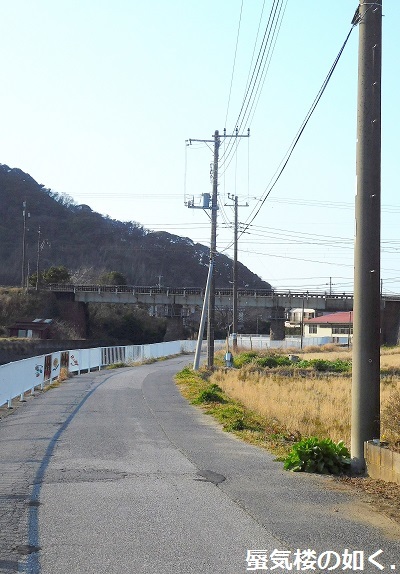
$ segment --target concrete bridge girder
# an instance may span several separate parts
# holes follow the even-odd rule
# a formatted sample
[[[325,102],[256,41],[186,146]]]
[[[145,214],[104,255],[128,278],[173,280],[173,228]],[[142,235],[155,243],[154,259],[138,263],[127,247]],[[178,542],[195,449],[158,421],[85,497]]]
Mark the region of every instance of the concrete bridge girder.
[[[49,289],[61,296],[83,303],[125,303],[132,304],[181,306],[185,309],[190,308],[201,309],[203,303],[204,289],[192,288],[144,287],[127,286],[65,285],[51,285]],[[297,293],[289,291],[238,289],[238,306],[240,311],[249,308],[267,310],[273,315],[276,309],[287,309],[304,307],[327,312],[348,311],[353,309],[353,294]],[[382,295],[382,341],[388,344],[397,344],[399,339],[400,319],[400,296],[393,295],[389,296]],[[216,308],[226,309],[232,307],[233,289],[216,289]],[[278,317],[271,317],[277,326]],[[278,330],[282,331],[282,324]]]
[[[333,297],[322,295],[294,295],[290,293],[274,296],[260,295],[256,292],[242,294],[239,290],[238,299],[238,304],[242,307],[271,308],[282,307],[286,309],[302,306],[303,300],[306,307],[318,310],[352,310],[353,300],[351,296]],[[156,293],[150,292],[138,293],[134,291],[130,292],[110,291],[82,291],[77,288],[74,292],[75,300],[82,302],[113,303],[173,304],[203,306],[203,292],[178,294],[163,292]],[[225,307],[232,305],[232,292],[228,290],[221,292],[216,292],[216,304]]]

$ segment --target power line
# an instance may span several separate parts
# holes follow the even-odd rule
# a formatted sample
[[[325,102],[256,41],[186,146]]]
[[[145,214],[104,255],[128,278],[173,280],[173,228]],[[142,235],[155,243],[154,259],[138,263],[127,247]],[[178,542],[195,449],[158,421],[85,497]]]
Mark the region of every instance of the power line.
[[[293,153],[295,148],[301,137],[324,92],[331,78],[354,28],[358,24],[352,23],[352,25],[341,48],[332,65],[320,89],[298,131],[278,169],[264,192],[264,195],[258,207],[253,210],[253,214],[250,215],[250,219],[246,224],[245,230],[252,223],[260,211],[268,197],[278,181],[287,165]]]
[[[250,118],[248,124],[251,125],[254,118],[255,112],[256,112],[266,78],[274,51],[279,34],[283,19],[285,13],[288,0],[287,0],[284,7],[281,5],[279,12],[279,17],[275,24],[274,35],[272,42],[273,42],[268,51],[272,54],[264,62],[261,80],[257,87],[255,97],[252,102],[248,117]],[[280,13],[283,7],[283,12],[280,18]],[[254,112],[252,112],[254,106]],[[277,32],[275,33],[276,28]]]
[[[270,52],[272,58],[271,48],[276,42],[276,36],[277,24],[284,0],[274,0],[269,16],[257,57],[250,79],[247,81],[245,91],[240,110],[235,123],[235,126],[239,131],[248,119],[254,104],[254,100],[257,96],[261,82],[263,83],[263,76],[266,64],[269,58]],[[227,148],[221,156],[220,161],[220,169],[226,164],[225,170],[229,167],[231,160],[227,163],[229,159],[234,151],[234,142],[228,144]],[[249,105],[251,111],[248,113]],[[253,52],[252,61],[254,57],[254,50]],[[279,33],[280,25],[277,29]]]
[[[243,7],[243,0],[242,0],[240,10],[238,29],[237,34],[235,50],[234,57],[232,72],[231,76],[231,80],[229,92],[228,101],[225,120],[225,126],[227,125],[227,121],[229,110],[230,101],[231,97],[233,82],[235,68],[237,52],[238,45],[240,32]]]

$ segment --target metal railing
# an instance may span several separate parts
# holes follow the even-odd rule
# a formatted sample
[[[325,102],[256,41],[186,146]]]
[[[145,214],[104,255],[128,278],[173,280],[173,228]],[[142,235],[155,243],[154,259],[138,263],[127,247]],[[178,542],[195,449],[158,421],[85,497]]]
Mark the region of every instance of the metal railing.
[[[86,349],[62,350],[55,352],[0,365],[0,406],[7,404],[11,409],[13,399],[18,398],[23,402],[25,393],[34,393],[35,389],[41,389],[50,384],[59,377],[62,368],[66,368],[69,373],[77,374],[93,370],[99,370],[106,366],[117,363],[133,364],[142,362],[147,360],[176,355],[187,352],[194,352],[196,345],[196,341],[182,340],[154,344],[90,348]]]
[[[239,348],[249,348],[253,350],[264,349],[290,349],[294,348],[299,349],[309,346],[320,346],[328,344],[334,344],[344,346],[348,345],[349,341],[347,336],[308,337],[294,336],[288,336],[281,340],[271,340],[269,335],[244,335],[238,334],[237,339],[237,344]],[[229,342],[233,347],[233,341],[231,336]]]
[[[100,285],[51,284],[47,286],[47,289],[58,292],[68,292],[77,293],[82,292],[105,293],[125,293],[141,295],[149,295],[164,294],[168,296],[179,295],[179,296],[192,295],[204,295],[204,289],[192,287],[169,287],[147,286],[138,286],[122,285],[118,286]],[[301,299],[305,298],[332,299],[353,299],[353,293],[329,293],[325,291],[314,292],[308,291],[299,291],[268,289],[242,289],[238,288],[238,296],[249,297],[287,298]],[[216,297],[221,296],[231,296],[233,292],[233,288],[216,288]]]

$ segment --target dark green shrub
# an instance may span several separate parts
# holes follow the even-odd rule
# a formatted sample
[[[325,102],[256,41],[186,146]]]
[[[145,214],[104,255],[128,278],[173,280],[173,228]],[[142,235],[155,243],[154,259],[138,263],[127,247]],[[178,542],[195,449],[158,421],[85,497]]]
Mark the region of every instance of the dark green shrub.
[[[256,364],[261,367],[265,367],[272,368],[282,366],[289,366],[293,364],[287,356],[283,355],[271,355],[267,356],[263,356],[256,359]]]
[[[219,386],[215,384],[211,384],[205,389],[200,392],[197,398],[194,402],[197,403],[210,403],[215,402],[222,403],[226,402],[222,394],[222,390]]]
[[[234,431],[240,431],[245,429],[246,427],[245,421],[244,421],[243,417],[239,418],[234,419],[228,423],[224,424],[224,429],[229,432]]]
[[[337,359],[334,361],[325,360],[321,359],[314,359],[310,360],[303,360],[296,363],[295,366],[299,368],[312,368],[319,372],[347,372],[351,370],[351,361]]]
[[[261,367],[266,367],[273,368],[278,366],[278,362],[277,357],[273,356],[266,356],[264,357],[260,357],[256,359],[256,364]]]
[[[342,441],[335,443],[330,439],[319,439],[316,437],[310,437],[300,441],[293,446],[291,451],[284,461],[284,469],[300,472],[312,472],[324,474],[339,474],[348,470],[350,466],[350,453]]]

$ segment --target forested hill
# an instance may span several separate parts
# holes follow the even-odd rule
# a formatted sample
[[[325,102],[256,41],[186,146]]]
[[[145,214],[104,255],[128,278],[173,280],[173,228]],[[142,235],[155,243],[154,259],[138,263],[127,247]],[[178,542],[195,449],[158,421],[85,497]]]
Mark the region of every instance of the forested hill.
[[[26,212],[30,214],[26,219],[26,272],[35,273],[38,250],[38,230],[40,226],[40,268],[45,269],[54,266],[65,266],[70,272],[75,283],[97,283],[102,275],[114,271],[121,273],[131,285],[156,285],[162,275],[162,284],[166,286],[204,286],[207,278],[209,255],[208,247],[166,232],[154,232],[144,229],[138,222],[121,222],[95,212],[87,205],[77,205],[70,197],[58,194],[38,183],[29,175],[20,170],[0,163],[0,285],[20,285],[22,276],[23,212],[23,202],[26,202]],[[227,256],[219,254],[216,261],[216,287],[230,286],[232,278],[232,261]],[[239,263],[238,270],[238,287],[270,288],[270,285]]]

